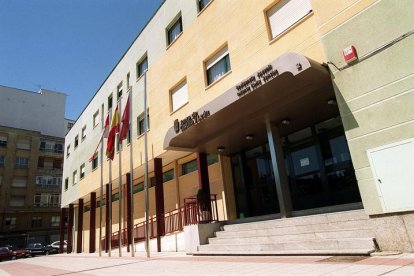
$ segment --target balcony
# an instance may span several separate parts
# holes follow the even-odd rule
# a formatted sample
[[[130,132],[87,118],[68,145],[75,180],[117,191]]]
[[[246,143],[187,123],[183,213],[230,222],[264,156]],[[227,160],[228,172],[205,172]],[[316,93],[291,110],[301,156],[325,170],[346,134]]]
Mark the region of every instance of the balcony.
[[[46,148],[40,147],[39,149],[40,155],[44,156],[57,157],[63,157],[63,149],[56,149]]]
[[[59,174],[61,175],[63,171],[63,168],[46,167],[38,167],[38,172],[39,174],[48,175],[55,175]]]

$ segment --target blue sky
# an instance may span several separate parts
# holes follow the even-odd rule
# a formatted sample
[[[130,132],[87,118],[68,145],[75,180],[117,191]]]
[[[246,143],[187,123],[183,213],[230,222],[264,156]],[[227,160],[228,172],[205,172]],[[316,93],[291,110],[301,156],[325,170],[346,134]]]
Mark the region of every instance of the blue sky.
[[[66,93],[68,95],[66,103],[66,118],[76,119],[139,32],[157,9],[163,0],[14,0],[0,0],[0,84],[36,92],[40,87]]]

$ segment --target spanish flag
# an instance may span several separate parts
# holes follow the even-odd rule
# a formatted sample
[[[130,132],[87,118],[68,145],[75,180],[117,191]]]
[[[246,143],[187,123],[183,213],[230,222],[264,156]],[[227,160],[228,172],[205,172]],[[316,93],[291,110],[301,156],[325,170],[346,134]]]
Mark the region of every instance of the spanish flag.
[[[118,105],[117,108],[115,110],[112,120],[107,143],[106,156],[112,160],[113,160],[114,156],[115,148],[115,137],[117,132],[118,134],[119,130],[119,118]]]
[[[130,100],[129,95],[127,101],[125,108],[121,121],[122,125],[121,127],[119,139],[119,143],[125,139],[126,139],[128,134],[130,121]]]

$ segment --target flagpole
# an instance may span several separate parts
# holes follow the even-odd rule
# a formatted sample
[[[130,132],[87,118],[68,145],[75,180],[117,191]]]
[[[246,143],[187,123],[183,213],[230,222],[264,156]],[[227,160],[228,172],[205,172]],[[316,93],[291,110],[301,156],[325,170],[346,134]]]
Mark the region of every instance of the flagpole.
[[[108,252],[108,256],[111,257],[111,250],[112,244],[111,246],[112,240],[112,160],[113,159],[109,158],[109,195],[106,195],[108,200],[109,214],[109,232],[108,230],[109,235]],[[110,122],[113,122],[112,121],[112,110],[111,108],[110,117]],[[112,128],[112,123],[111,123],[110,128]]]
[[[130,219],[129,223],[131,228],[132,228],[130,232],[131,250],[131,257],[135,257],[134,233],[134,223],[133,225],[134,220],[133,215],[134,217],[134,208],[133,177],[133,150],[132,129],[132,107],[133,107],[132,103],[133,97],[132,92],[132,88],[131,86],[129,97],[129,126],[130,148],[130,190],[130,203],[131,201],[130,208],[130,213],[129,215]]]
[[[103,145],[104,133],[102,133],[101,138],[100,158],[100,196],[99,221],[99,255],[101,258],[102,254],[101,252],[102,250],[102,215],[103,187]],[[104,111],[103,109],[102,115],[103,115],[101,120],[102,126],[102,130],[103,132],[105,127],[104,124]]]
[[[118,165],[119,169],[118,186],[118,204],[119,202],[118,211],[118,217],[119,215],[118,221],[118,225],[119,229],[118,233],[119,233],[118,237],[119,253],[119,257],[122,257],[122,177],[121,162],[122,142],[121,140],[120,142],[120,129],[119,130],[117,134],[118,138],[118,148],[119,146],[118,155]],[[118,118],[120,118],[120,114],[122,114],[121,109],[121,102],[122,98],[121,96],[118,100]],[[120,124],[120,122],[118,119],[118,124]],[[119,125],[118,128],[119,128],[121,127]]]
[[[145,248],[147,256],[147,258],[150,258],[149,237],[149,205],[148,182],[148,157],[147,138],[148,122],[147,117],[148,119],[147,102],[147,83],[146,85],[147,79],[147,71],[145,71],[144,76],[144,126],[145,124],[144,132],[144,144],[145,166],[144,178],[145,198],[145,222],[146,220],[145,227]]]

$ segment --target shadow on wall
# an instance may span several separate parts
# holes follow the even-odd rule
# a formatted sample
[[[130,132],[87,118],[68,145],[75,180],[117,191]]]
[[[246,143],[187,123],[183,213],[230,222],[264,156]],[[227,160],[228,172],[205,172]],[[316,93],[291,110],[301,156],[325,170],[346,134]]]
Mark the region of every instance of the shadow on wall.
[[[344,98],[341,91],[334,81],[335,77],[331,72],[331,74],[333,87],[334,87],[335,96],[338,104],[338,106],[343,124],[344,129],[345,133],[348,131],[359,127],[358,122],[357,122]]]

